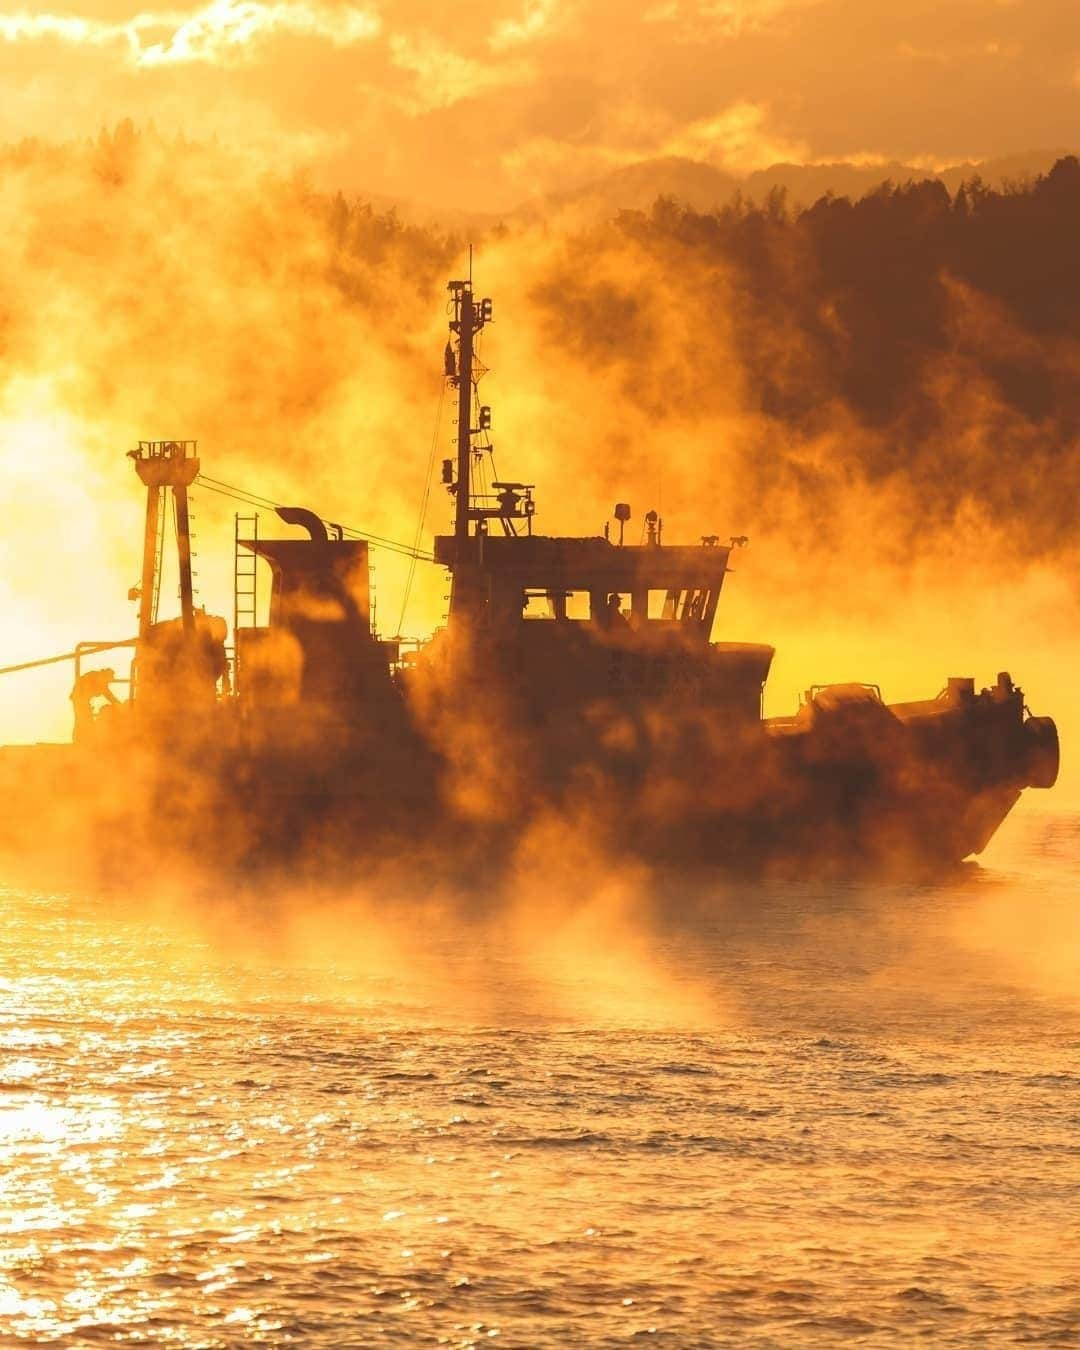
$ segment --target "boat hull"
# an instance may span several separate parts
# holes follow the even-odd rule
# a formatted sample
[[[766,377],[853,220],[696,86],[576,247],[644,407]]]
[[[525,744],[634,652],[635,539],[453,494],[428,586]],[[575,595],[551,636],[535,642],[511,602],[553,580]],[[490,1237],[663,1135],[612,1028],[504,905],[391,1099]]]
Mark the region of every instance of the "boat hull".
[[[580,731],[555,757],[531,758],[486,721],[462,747],[440,744],[436,731],[402,718],[384,718],[381,730],[275,718],[256,736],[229,719],[150,742],[129,738],[85,745],[11,747],[0,750],[0,788],[11,807],[0,822],[0,848],[8,855],[89,862],[112,872],[172,866],[219,872],[286,869],[295,875],[365,874],[385,861],[412,859],[428,871],[498,874],[541,836],[546,842],[576,835],[601,854],[670,867],[710,867],[761,873],[812,874],[846,871],[918,875],[979,855],[1029,784],[1048,786],[1056,775],[1058,750],[1054,723],[1025,716],[1021,693],[1010,687],[890,708],[868,698],[819,695],[798,717],[732,727],[651,708],[649,717],[623,706],[594,710],[588,737]]]

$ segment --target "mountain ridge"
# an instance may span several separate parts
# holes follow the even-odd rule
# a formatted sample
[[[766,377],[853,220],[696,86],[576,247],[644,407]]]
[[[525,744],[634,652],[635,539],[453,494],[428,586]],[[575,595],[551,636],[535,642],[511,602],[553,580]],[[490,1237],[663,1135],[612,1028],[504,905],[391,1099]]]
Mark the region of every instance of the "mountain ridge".
[[[799,210],[826,196],[862,197],[886,183],[937,180],[954,194],[962,183],[978,178],[993,188],[1031,178],[1048,171],[1058,159],[1075,151],[1057,148],[961,162],[936,169],[895,160],[861,164],[843,160],[808,164],[780,163],[740,176],[701,160],[672,156],[635,161],[571,188],[526,199],[505,212],[472,212],[408,198],[358,191],[354,195],[381,211],[394,210],[404,222],[439,226],[453,230],[486,229],[502,224],[531,223],[570,216],[585,224],[616,215],[623,210],[649,210],[658,197],[671,197],[693,210],[704,212],[721,209],[738,196],[760,203],[777,191],[783,192],[789,209]]]

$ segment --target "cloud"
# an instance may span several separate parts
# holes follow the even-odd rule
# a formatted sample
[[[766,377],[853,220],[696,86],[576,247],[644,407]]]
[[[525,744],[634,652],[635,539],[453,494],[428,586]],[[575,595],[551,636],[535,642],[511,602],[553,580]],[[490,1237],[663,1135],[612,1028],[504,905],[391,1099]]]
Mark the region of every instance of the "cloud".
[[[410,105],[415,109],[425,111],[447,107],[509,84],[519,83],[528,78],[528,70],[519,63],[490,65],[457,52],[430,34],[416,36],[394,35],[389,41],[392,63],[400,69],[416,77]]]
[[[787,138],[770,131],[767,122],[767,111],[764,105],[742,100],[715,115],[697,120],[672,135],[661,148],[662,153],[707,161],[737,172],[747,173],[781,162],[803,162],[809,157],[809,149],[805,142]]]
[[[720,36],[730,38],[759,30],[789,11],[810,8],[822,0],[661,0],[643,14],[643,22],[654,25],[668,25],[685,41]]]
[[[186,134],[237,141],[253,128],[284,157],[294,147],[312,147],[311,166],[323,184],[472,210],[506,211],[535,194],[572,191],[607,170],[659,155],[685,156],[740,173],[777,161],[828,162],[853,158],[940,164],[1072,145],[1080,106],[1076,72],[1080,33],[1062,0],[1006,5],[980,0],[912,0],[903,7],[867,0],[853,22],[851,0],[650,0],[639,8],[620,0],[479,0],[458,11],[423,0],[57,0],[40,9],[25,7],[0,16],[0,137],[78,138],[127,116]]]
[[[106,44],[120,41],[131,42],[133,37],[132,25],[93,21],[84,17],[24,13],[7,16],[0,15],[0,38],[10,43],[51,38],[74,44]]]
[[[528,0],[521,17],[505,19],[497,23],[488,43],[494,52],[532,42],[551,31],[560,8],[557,0]]]
[[[30,40],[53,39],[76,45],[125,47],[133,65],[146,68],[185,63],[223,63],[251,55],[253,43],[272,34],[319,38],[341,47],[368,40],[380,31],[380,21],[372,12],[353,7],[336,8],[298,3],[263,3],[259,0],[212,0],[211,4],[190,13],[141,13],[122,21],[104,21],[83,17],[25,12],[0,18],[0,39],[13,43]]]
[[[188,61],[219,61],[249,49],[251,43],[261,37],[277,33],[319,38],[342,47],[371,39],[380,31],[379,19],[369,12],[351,7],[338,10],[293,3],[260,3],[256,0],[215,0],[212,4],[194,14],[178,26],[167,39],[141,49],[137,58],[139,64],[149,66]]]

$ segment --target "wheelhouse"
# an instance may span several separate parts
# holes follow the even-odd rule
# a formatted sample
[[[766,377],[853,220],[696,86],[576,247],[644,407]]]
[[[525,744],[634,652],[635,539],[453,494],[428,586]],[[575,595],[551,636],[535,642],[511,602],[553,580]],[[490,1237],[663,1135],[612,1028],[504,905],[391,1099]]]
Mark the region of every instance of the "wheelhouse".
[[[460,571],[470,572],[470,620],[476,625],[506,632],[519,625],[551,624],[556,628],[585,625],[599,630],[678,635],[683,641],[709,642],[731,549],[714,545],[697,547],[619,546],[604,538],[565,538],[530,535],[470,537],[463,552],[472,557],[465,563],[458,562],[458,542],[452,535],[436,538],[436,559]]]

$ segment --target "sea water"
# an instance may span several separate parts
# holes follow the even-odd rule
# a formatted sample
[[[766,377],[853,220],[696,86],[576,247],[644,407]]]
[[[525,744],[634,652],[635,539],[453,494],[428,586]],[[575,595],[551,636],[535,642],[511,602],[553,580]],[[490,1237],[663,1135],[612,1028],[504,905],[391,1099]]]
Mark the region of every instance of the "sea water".
[[[546,911],[540,876],[525,907],[427,910],[380,888],[375,897],[231,903],[203,894],[150,903],[145,895],[9,888],[0,899],[0,1340],[38,1344],[308,1345],[747,1345],[926,1342],[935,1345],[1068,1342],[1080,1333],[1080,814],[1026,810],[1010,821],[980,864],[920,886],[742,885],[637,878],[610,895],[597,873]]]

